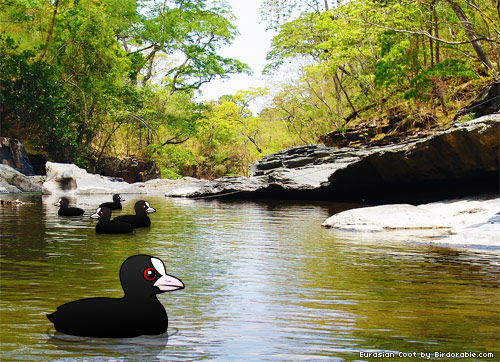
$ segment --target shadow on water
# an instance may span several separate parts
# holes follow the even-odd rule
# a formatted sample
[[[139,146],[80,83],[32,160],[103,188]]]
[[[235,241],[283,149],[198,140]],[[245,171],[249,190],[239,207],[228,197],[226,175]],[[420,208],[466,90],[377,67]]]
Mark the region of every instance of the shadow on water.
[[[173,329],[157,336],[142,336],[131,338],[103,338],[81,337],[63,334],[53,330],[53,328],[48,328],[47,333],[48,338],[47,343],[51,345],[59,350],[72,353],[84,358],[121,358],[126,357],[126,361],[159,361],[164,360],[159,358],[160,353],[164,350],[170,337],[179,333],[178,329]]]

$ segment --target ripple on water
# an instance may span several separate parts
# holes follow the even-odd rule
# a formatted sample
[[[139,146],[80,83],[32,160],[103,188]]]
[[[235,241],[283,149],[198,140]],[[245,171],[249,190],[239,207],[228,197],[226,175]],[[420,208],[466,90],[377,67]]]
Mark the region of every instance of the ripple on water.
[[[205,200],[181,200],[129,195],[120,214],[131,213],[135,200],[146,198],[157,211],[151,215],[152,228],[135,230],[131,235],[99,235],[94,232],[95,222],[86,215],[81,218],[60,218],[56,209],[46,200],[34,199],[33,205],[10,212],[0,208],[1,266],[0,328],[2,361],[85,361],[89,360],[136,361],[247,360],[251,361],[316,360],[341,361],[359,359],[359,351],[491,351],[499,353],[499,256],[488,252],[450,249],[407,243],[404,235],[386,240],[379,234],[340,233],[321,228],[321,224],[337,206],[329,204],[306,205],[298,203],[209,201]],[[137,253],[155,254],[164,260],[167,272],[181,278],[186,285],[186,289],[159,295],[169,315],[169,336],[124,340],[72,339],[46,331],[51,325],[45,316],[59,305],[77,299],[100,296],[121,297],[122,292],[118,273],[124,258]],[[94,207],[98,197],[81,197],[77,201],[87,212]]]

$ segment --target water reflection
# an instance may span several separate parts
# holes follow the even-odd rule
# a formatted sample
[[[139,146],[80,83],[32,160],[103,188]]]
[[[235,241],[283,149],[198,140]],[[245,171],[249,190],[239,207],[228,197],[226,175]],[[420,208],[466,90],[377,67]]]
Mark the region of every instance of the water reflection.
[[[58,350],[66,352],[70,355],[76,354],[81,357],[86,358],[95,358],[123,360],[125,355],[127,361],[160,361],[159,354],[164,350],[170,336],[177,334],[179,330],[175,329],[158,336],[145,336],[123,339],[101,339],[71,336],[52,331],[48,332],[48,339],[46,343],[50,344]]]
[[[481,351],[499,353],[499,255],[406,243],[407,234],[391,234],[390,239],[380,240],[380,234],[341,233],[321,228],[321,224],[334,210],[339,211],[349,205],[290,203],[265,203],[168,199],[131,195],[115,215],[133,213],[133,204],[140,198],[147,199],[157,212],[151,215],[151,229],[136,229],[132,235],[103,235],[94,233],[95,221],[88,218],[102,200],[99,195],[72,199],[73,204],[87,211],[82,218],[59,218],[52,198],[31,197],[33,205],[17,208],[0,208],[1,264],[0,330],[2,361],[37,360],[85,361],[91,358],[105,360],[148,360],[173,361],[206,359],[227,360],[327,360],[331,361],[360,360],[358,351]],[[130,254],[153,254],[164,260],[168,272],[181,278],[187,286],[183,291],[158,295],[169,316],[169,334],[178,329],[177,334],[163,337],[113,341],[53,339],[47,336],[46,331],[50,323],[45,316],[58,306],[72,300],[101,296],[118,298],[123,295],[118,276],[121,264]]]

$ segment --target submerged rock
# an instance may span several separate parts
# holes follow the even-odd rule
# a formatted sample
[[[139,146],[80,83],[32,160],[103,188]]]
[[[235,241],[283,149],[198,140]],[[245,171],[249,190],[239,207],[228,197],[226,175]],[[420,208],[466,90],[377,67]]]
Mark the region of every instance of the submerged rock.
[[[12,200],[8,200],[0,199],[0,206],[17,206],[32,205],[32,203],[30,202],[23,201],[19,199]]]

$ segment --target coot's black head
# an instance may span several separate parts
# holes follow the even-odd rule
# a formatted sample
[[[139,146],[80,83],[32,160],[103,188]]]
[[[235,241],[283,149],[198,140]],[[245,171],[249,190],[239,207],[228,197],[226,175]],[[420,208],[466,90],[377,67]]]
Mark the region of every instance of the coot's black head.
[[[55,206],[64,207],[68,207],[69,205],[69,199],[65,197],[61,197],[63,198],[60,198],[58,202],[54,204]]]
[[[124,199],[118,194],[114,194],[112,199],[113,199],[114,202],[121,202],[126,200]]]
[[[148,297],[157,294],[184,288],[184,284],[181,280],[166,273],[163,262],[158,258],[147,255],[134,255],[125,260],[120,269],[120,280],[126,296],[139,297]]]
[[[109,208],[105,207],[104,207],[97,208],[96,212],[89,217],[97,219],[104,221],[109,221],[111,217],[111,211]]]
[[[141,200],[136,202],[134,208],[137,215],[151,213],[155,212],[156,210],[150,206],[148,202],[143,200]]]

